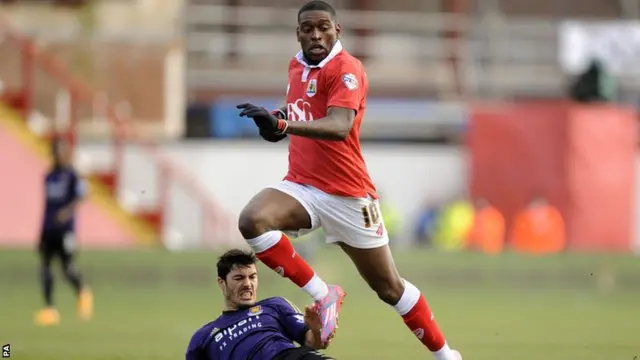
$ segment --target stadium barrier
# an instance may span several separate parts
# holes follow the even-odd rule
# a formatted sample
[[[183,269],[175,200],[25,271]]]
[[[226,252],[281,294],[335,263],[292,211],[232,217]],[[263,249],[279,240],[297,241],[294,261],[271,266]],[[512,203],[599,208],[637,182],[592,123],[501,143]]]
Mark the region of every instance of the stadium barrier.
[[[553,205],[559,208],[565,217],[570,216],[565,225],[570,229],[568,236],[569,251],[627,251],[640,248],[640,218],[637,210],[640,203],[639,185],[640,157],[632,151],[619,160],[617,170],[608,164],[600,165],[601,158],[583,158],[583,143],[572,153],[552,153],[562,151],[562,147],[550,148],[542,134],[538,139],[531,132],[526,145],[515,145],[508,149],[503,148],[508,141],[496,131],[488,135],[483,129],[474,134],[472,123],[471,147],[422,145],[418,144],[392,144],[364,143],[362,147],[369,171],[383,200],[398,211],[399,230],[393,241],[394,245],[410,245],[415,236],[414,232],[425,207],[448,203],[461,196],[471,198],[484,195],[502,212],[509,216],[511,228],[513,215],[527,204],[534,190],[547,195]],[[198,178],[202,180],[209,192],[216,193],[226,212],[237,215],[250,198],[264,187],[278,181],[287,173],[287,144],[281,143],[276,145],[257,141],[226,141],[192,140],[185,143],[163,144],[163,150],[182,163]],[[136,175],[126,180],[144,182],[153,176],[144,170],[142,158],[130,162],[126,171]],[[183,204],[178,208],[172,209],[175,226],[189,223],[194,204]],[[199,229],[195,226],[184,239],[185,246],[207,246],[199,243]],[[92,154],[108,151],[100,144],[81,144],[80,151]],[[574,159],[571,167],[553,165],[570,156]],[[234,228],[230,239],[238,244],[242,242],[239,232]],[[591,185],[598,186],[596,195],[590,195]],[[476,136],[484,137],[483,143],[476,144]],[[510,124],[518,127],[518,119],[511,119]],[[593,152],[601,147],[600,142],[594,143]],[[572,205],[575,211],[568,213],[566,205]],[[513,159],[511,163],[503,164],[505,159]],[[125,152],[134,152],[134,148],[126,148]],[[477,163],[476,157],[482,157],[482,163]],[[562,178],[573,182],[562,184]],[[626,161],[626,168],[622,169],[622,161]],[[523,185],[511,184],[523,180]],[[625,190],[628,198],[621,198]],[[633,191],[628,188],[631,179]],[[573,146],[567,143],[567,151]],[[620,172],[612,174],[608,170]]]
[[[463,136],[468,122],[468,107],[466,103],[460,102],[443,102],[420,99],[400,99],[371,97],[367,99],[367,107],[366,120],[360,126],[360,138],[364,141],[421,141],[437,139],[454,139]],[[193,107],[205,107],[204,111],[187,116],[193,137],[209,137],[219,139],[226,139],[259,138],[259,134],[253,122],[239,117],[236,105],[248,101],[265,107],[269,109],[274,109],[281,106],[283,99],[275,97],[248,96],[244,97],[234,96],[221,96],[211,103],[199,105]]]
[[[426,146],[419,144],[390,144],[367,143],[362,146],[369,170],[382,197],[392,206],[398,209],[404,225],[399,231],[395,244],[409,243],[413,239],[412,226],[421,208],[425,204],[455,197],[465,192],[467,167],[465,149],[451,146]],[[162,144],[163,150],[202,181],[209,193],[215,193],[224,210],[236,219],[241,210],[252,197],[264,187],[279,181],[285,176],[288,164],[288,145],[284,142],[273,144],[262,141],[204,140],[193,140],[186,142]],[[138,151],[132,146],[125,146],[124,151],[131,160],[125,164],[124,172],[130,174],[123,185],[128,188],[136,188],[138,183],[146,183],[153,179],[153,173],[147,172],[143,157],[136,155]],[[197,204],[181,202],[170,208],[170,226],[183,229],[193,221],[192,214],[197,211]],[[106,145],[94,143],[80,143],[79,151],[91,157],[100,157],[110,151]],[[200,227],[192,226],[178,246],[207,246],[206,242],[200,245]],[[228,240],[233,243],[242,243],[242,236],[234,225]]]
[[[568,251],[631,251],[634,241],[634,226],[637,222],[637,148],[638,134],[636,130],[637,114],[635,110],[607,105],[581,105],[559,102],[532,102],[473,107],[469,135],[470,159],[470,190],[473,196],[486,198],[504,213],[508,227],[512,224],[514,215],[536,196],[544,196],[559,209],[565,221],[568,241]]]

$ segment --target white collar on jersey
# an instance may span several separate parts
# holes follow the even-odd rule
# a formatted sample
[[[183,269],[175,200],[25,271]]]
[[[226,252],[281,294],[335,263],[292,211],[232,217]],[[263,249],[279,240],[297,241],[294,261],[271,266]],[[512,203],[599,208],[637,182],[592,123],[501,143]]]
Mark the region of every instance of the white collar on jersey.
[[[319,64],[315,65],[311,65],[307,64],[302,51],[299,51],[295,56],[298,62],[308,68],[321,68],[325,65],[341,52],[343,48],[341,43],[339,39],[335,44],[330,52],[325,59],[320,62]]]

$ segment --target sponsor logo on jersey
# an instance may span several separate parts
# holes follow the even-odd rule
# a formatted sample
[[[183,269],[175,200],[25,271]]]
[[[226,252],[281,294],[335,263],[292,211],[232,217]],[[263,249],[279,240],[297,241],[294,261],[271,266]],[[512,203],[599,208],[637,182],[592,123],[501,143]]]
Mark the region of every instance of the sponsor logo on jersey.
[[[55,180],[47,181],[46,186],[46,192],[47,198],[55,200],[59,199],[63,199],[68,196],[69,184],[71,180],[69,174],[62,174],[59,178]]]
[[[314,120],[313,116],[311,112],[311,103],[307,102],[302,99],[297,99],[295,102],[287,104],[287,118],[292,121],[310,121]]]
[[[221,351],[230,344],[235,342],[238,339],[242,339],[245,335],[253,330],[262,328],[262,325],[259,314],[262,310],[261,306],[256,306],[249,310],[250,316],[224,329],[215,329],[212,332],[213,340]],[[255,314],[251,314],[252,310],[258,312]]]

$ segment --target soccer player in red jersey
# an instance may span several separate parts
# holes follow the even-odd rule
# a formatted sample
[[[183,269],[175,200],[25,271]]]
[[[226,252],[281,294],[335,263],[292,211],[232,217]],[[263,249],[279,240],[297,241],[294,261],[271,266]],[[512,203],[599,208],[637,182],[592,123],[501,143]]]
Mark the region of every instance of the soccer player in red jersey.
[[[295,251],[288,236],[298,236],[323,226],[327,242],[338,244],[351,259],[362,276],[382,301],[394,307],[409,328],[432,353],[437,360],[461,360],[460,352],[450,349],[442,334],[424,297],[414,285],[400,277],[388,245],[389,241],[380,210],[376,190],[368,173],[361,151],[359,133],[366,106],[368,83],[363,64],[343,49],[340,40],[341,27],[336,21],[336,11],[324,1],[308,1],[298,12],[297,37],[302,49],[290,62],[289,69],[286,107],[272,112],[252,104],[239,104],[240,115],[252,118],[260,130],[261,135],[266,141],[277,142],[289,136],[289,169],[285,178],[254,196],[240,214],[239,230],[262,262],[300,287],[314,299],[323,323],[322,341],[328,342],[335,334],[339,310],[345,293],[339,286],[327,285]]]

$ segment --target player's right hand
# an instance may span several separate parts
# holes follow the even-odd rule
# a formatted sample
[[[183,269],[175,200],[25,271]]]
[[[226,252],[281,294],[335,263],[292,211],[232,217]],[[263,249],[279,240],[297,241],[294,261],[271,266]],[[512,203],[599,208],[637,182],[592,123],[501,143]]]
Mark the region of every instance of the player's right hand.
[[[285,134],[278,134],[267,132],[261,129],[260,129],[259,133],[261,137],[265,140],[269,142],[275,143],[280,141],[287,137],[287,135]]]
[[[285,134],[271,134],[260,129],[260,135],[264,140],[275,143],[280,141],[287,137],[287,135]],[[276,109],[272,111],[271,112],[271,116],[272,115],[279,119],[286,120],[286,114],[280,109]]]
[[[279,119],[263,107],[247,103],[237,105],[237,108],[242,110],[239,115],[241,117],[248,117],[253,119],[257,127],[263,132],[267,134],[273,134],[282,135],[286,129],[287,125],[286,120]]]

